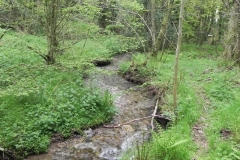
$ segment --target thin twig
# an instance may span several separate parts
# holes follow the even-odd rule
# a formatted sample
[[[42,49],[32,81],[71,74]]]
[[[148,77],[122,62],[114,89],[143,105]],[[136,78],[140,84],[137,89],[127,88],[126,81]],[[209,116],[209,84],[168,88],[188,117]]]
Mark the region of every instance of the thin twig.
[[[124,123],[116,125],[117,126],[111,126],[103,125],[103,127],[108,128],[118,128],[124,125],[129,124],[133,122],[138,121],[145,119],[148,119],[153,117],[157,117],[163,119],[169,120],[170,122],[171,119],[165,116],[159,115],[150,115],[152,116],[148,116],[140,118],[134,119]]]
[[[87,42],[89,33],[91,28],[89,28],[87,33],[85,41],[83,45],[82,50],[80,54],[81,56],[85,48],[86,42]]]
[[[148,32],[149,32],[151,37],[153,36],[152,31],[145,20],[144,19],[140,14],[136,12],[123,9],[119,8],[105,7],[104,8],[115,10],[120,10],[124,12],[130,13],[139,16],[137,17],[141,17],[140,18],[144,24],[147,28]]]
[[[141,44],[143,48],[144,52],[146,52],[145,46],[144,45],[139,35],[135,29],[124,19],[122,19],[134,32],[138,38],[140,43],[141,43]]]
[[[63,80],[61,79],[56,85],[52,91],[52,95],[53,94],[59,85]]]

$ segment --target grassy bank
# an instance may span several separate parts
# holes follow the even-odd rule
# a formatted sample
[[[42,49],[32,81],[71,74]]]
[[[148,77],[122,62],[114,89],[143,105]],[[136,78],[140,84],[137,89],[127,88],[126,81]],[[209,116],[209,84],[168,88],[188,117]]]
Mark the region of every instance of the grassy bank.
[[[110,120],[115,112],[115,109],[112,103],[112,96],[107,92],[103,93],[99,90],[95,88],[85,87],[83,79],[91,70],[95,66],[92,62],[96,59],[109,59],[113,54],[120,53],[129,48],[124,41],[118,44],[120,37],[112,35],[98,35],[99,28],[91,24],[79,24],[79,31],[84,35],[88,32],[88,28],[92,28],[87,37],[84,38],[67,50],[61,56],[57,57],[57,64],[52,66],[47,66],[41,57],[28,46],[43,53],[46,53],[47,44],[46,37],[30,35],[8,31],[0,41],[0,119],[1,123],[0,130],[0,151],[4,149],[5,154],[11,155],[20,159],[31,153],[38,153],[46,151],[51,141],[51,137],[57,134],[64,138],[69,137],[73,132],[81,134],[82,129],[98,125]],[[65,42],[70,44],[70,40]]]
[[[238,124],[240,121],[240,75],[239,68],[231,66],[232,62],[222,61],[216,50],[215,46],[206,45],[201,47],[189,44],[185,44],[182,48],[179,72],[178,105],[178,119],[169,126],[167,130],[159,130],[159,133],[154,133],[150,142],[142,146],[139,146],[138,149],[130,153],[131,157],[134,153],[136,159],[142,159],[153,160],[158,159],[177,160],[184,160],[193,158],[210,160],[215,159],[226,159],[237,160],[240,156],[240,149],[239,142],[240,127]],[[170,51],[168,54],[165,54],[159,63],[160,57],[156,58],[150,58],[143,54],[136,54],[133,59],[135,67],[138,71],[138,75],[149,79],[145,84],[150,84],[160,87],[169,83],[169,88],[164,99],[164,105],[158,107],[162,113],[175,118],[173,113],[172,86],[174,61],[175,57]],[[125,63],[120,66],[123,73],[129,70],[134,70],[133,66],[129,63]],[[200,128],[201,135],[195,135],[194,128]],[[221,52],[221,47],[218,47],[219,53]],[[129,159],[127,155],[122,159]],[[197,142],[197,138],[203,139]]]

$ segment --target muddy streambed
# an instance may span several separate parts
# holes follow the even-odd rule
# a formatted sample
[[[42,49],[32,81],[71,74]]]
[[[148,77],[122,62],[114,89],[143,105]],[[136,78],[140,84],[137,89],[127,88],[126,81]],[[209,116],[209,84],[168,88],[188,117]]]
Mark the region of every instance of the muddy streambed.
[[[136,145],[137,142],[142,141],[144,136],[145,140],[149,139],[151,127],[150,124],[150,119],[143,120],[124,125],[118,128],[108,128],[100,127],[93,129],[90,128],[84,132],[84,136],[78,136],[78,135],[63,142],[57,142],[50,145],[48,153],[37,155],[28,156],[27,160],[114,160],[119,158],[123,152]],[[122,62],[130,60],[131,56],[130,54],[125,54],[114,57],[112,62],[110,65],[102,67],[98,67],[86,82],[86,84],[96,86],[104,90],[108,90],[114,96],[114,104],[117,108],[118,111],[111,122],[105,125],[114,126],[138,118],[144,117],[152,114],[154,107],[154,99],[143,92],[139,87],[132,83],[127,81],[117,74],[118,67]]]

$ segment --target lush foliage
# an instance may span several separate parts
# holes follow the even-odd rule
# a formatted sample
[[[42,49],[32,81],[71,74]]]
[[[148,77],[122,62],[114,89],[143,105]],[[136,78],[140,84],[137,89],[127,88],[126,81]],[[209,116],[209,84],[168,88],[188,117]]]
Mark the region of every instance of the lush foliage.
[[[239,82],[240,76],[238,68],[225,66],[221,64],[220,68],[216,58],[217,55],[215,46],[206,45],[202,46],[197,46],[190,44],[184,44],[182,48],[180,63],[178,97],[178,114],[177,121],[171,124],[166,131],[161,130],[159,133],[154,133],[152,139],[149,144],[137,148],[147,148],[143,155],[138,152],[134,152],[136,157],[149,157],[149,159],[191,159],[197,152],[197,144],[194,144],[193,139],[194,132],[192,130],[195,124],[199,125],[208,126],[204,130],[209,148],[207,153],[197,154],[197,157],[201,159],[238,159],[240,155],[239,146],[239,136],[240,132],[239,121],[240,114],[239,109],[239,97],[240,91]],[[173,72],[174,57],[169,50],[168,54],[164,55],[161,63],[159,60],[160,54],[157,59],[140,54],[134,55],[133,62],[122,64],[120,68],[124,73],[132,68],[131,64],[138,66],[138,74],[143,76],[148,76],[151,81],[146,82],[144,85],[150,84],[160,86],[170,84],[169,88],[164,99],[165,105],[161,106],[161,112],[173,118],[174,120],[172,93],[171,88]],[[218,51],[222,51],[222,47],[218,47]],[[178,154],[178,157],[173,157]]]
[[[240,93],[239,71],[232,63],[240,63],[238,51],[237,36],[240,32],[237,20],[240,19],[237,12],[238,5],[237,1],[212,1],[192,0],[185,3],[185,11],[183,29],[184,42],[194,42],[200,45],[185,44],[182,48],[179,79],[178,102],[178,117],[174,116],[173,111],[172,92],[172,81],[174,58],[170,49],[175,46],[175,43],[179,9],[179,1],[168,0],[164,1],[136,0],[132,1],[124,0],[90,0],[72,1],[58,0],[63,4],[58,6],[57,17],[47,13],[44,1],[20,1],[0,1],[0,27],[6,29],[10,28],[21,33],[9,31],[2,37],[3,29],[0,30],[0,103],[0,147],[13,151],[18,155],[24,156],[32,152],[40,152],[45,151],[50,142],[50,138],[54,133],[59,133],[65,137],[69,136],[74,131],[81,132],[82,128],[100,124],[110,119],[114,112],[111,97],[108,92],[102,93],[96,89],[84,87],[83,79],[93,67],[96,60],[109,60],[113,54],[132,51],[143,51],[151,50],[153,38],[153,31],[155,35],[164,32],[162,49],[166,54],[162,57],[161,53],[154,57],[139,53],[133,55],[133,62],[121,64],[120,69],[122,73],[133,72],[137,78],[148,82],[143,85],[168,86],[169,88],[164,99],[165,104],[161,108],[162,113],[171,117],[174,121],[166,131],[161,130],[160,134],[154,134],[150,143],[143,147],[139,146],[143,152],[135,152],[138,159],[149,157],[153,159],[191,159],[196,150],[196,145],[192,141],[192,129],[195,124],[202,125],[207,128],[204,132],[206,136],[208,147],[208,152],[198,153],[199,158],[206,159],[239,159],[240,155],[239,150],[240,137],[239,118]],[[47,28],[56,31],[53,45],[54,51],[54,66],[45,66],[43,60],[39,55],[45,55],[46,62],[52,35],[46,32]],[[56,30],[45,20],[53,17],[55,24]],[[220,58],[223,49],[218,46],[220,42],[225,44],[224,58]],[[155,21],[151,14],[152,2],[155,2]],[[169,18],[164,26],[163,20],[169,12]],[[168,8],[166,4],[174,3],[173,7]],[[205,41],[215,45],[204,45]],[[225,59],[235,59],[235,62],[228,61]],[[152,22],[156,22],[154,28]],[[202,122],[198,119],[206,119]]]
[[[0,130],[0,141],[1,147],[7,150],[12,151],[18,156],[24,156],[30,153],[37,153],[45,151],[50,143],[51,136],[57,133],[62,135],[63,137],[67,137],[71,135],[74,130],[81,133],[81,129],[101,124],[109,120],[115,112],[112,102],[111,95],[107,92],[103,92],[95,88],[90,88],[85,86],[82,77],[93,67],[92,60],[99,58],[108,58],[117,51],[108,46],[115,47],[108,44],[118,40],[110,35],[97,40],[97,36],[93,39],[83,40],[76,44],[61,56],[57,60],[57,64],[53,66],[46,66],[40,56],[36,53],[28,49],[29,46],[36,48],[42,52],[46,51],[46,41],[45,37],[33,36],[8,31],[0,42],[1,57],[0,60],[1,67],[0,72],[0,85],[1,89],[0,96],[0,119],[1,123]],[[119,47],[119,52],[123,47],[117,43],[116,48]],[[108,40],[109,38],[113,40],[110,43]]]

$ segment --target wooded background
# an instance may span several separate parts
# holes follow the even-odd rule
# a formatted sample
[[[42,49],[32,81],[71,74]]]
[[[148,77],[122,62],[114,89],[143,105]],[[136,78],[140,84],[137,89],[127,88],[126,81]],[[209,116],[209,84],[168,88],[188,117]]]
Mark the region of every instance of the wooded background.
[[[62,53],[67,47],[62,45],[64,41],[70,39],[74,41],[86,38],[86,36],[78,34],[75,22],[89,22],[97,24],[103,29],[101,34],[108,34],[106,30],[131,38],[136,42],[132,44],[138,50],[149,52],[155,57],[159,50],[162,54],[165,50],[173,48],[176,45],[180,0],[100,0],[12,0],[0,0],[0,27],[8,29],[12,29],[33,34],[47,35],[48,39],[48,53],[39,54],[45,59],[47,64],[55,63],[54,55]],[[224,58],[234,60],[240,65],[240,48],[240,37],[240,13],[240,4],[238,0],[192,0],[185,2],[185,10],[183,22],[183,42],[190,43],[194,43],[201,45],[204,43],[209,43],[213,45],[223,44],[225,48],[224,52],[218,55]]]

